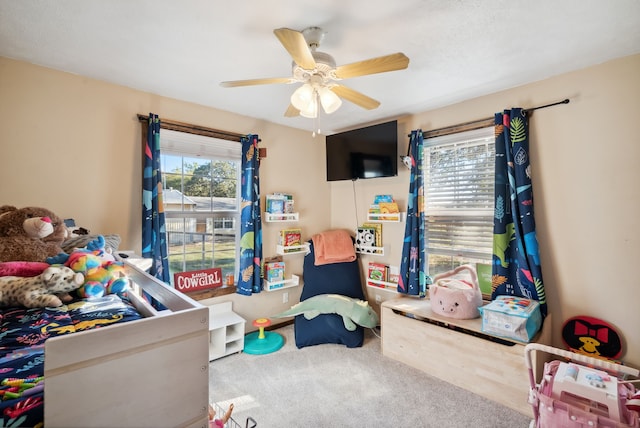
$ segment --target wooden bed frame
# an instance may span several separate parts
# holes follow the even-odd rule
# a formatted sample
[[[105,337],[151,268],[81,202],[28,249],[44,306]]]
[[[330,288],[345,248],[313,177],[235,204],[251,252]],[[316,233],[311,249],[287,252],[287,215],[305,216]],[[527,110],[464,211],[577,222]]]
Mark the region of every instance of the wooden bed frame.
[[[139,320],[48,339],[45,343],[45,400],[44,415],[46,427],[208,427],[207,409],[209,398],[209,363],[208,356],[209,334],[209,312],[208,308],[159,281],[131,263],[125,261],[126,269],[132,284],[132,301],[145,318]],[[167,310],[157,311],[140,297],[142,289],[165,306]]]

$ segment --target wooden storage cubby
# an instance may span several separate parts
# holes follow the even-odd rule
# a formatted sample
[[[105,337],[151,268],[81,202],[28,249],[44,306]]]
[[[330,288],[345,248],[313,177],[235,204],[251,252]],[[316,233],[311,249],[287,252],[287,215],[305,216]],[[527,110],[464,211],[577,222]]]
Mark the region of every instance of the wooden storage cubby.
[[[528,402],[529,380],[524,357],[524,343],[489,335],[481,331],[481,318],[466,320],[457,320],[432,313],[429,300],[407,297],[401,297],[383,302],[381,306],[381,321],[382,351],[383,355],[411,366],[440,379],[499,403],[531,417],[533,415],[531,406]],[[551,345],[551,316],[548,315],[541,330],[533,341],[547,345]],[[543,361],[535,361],[536,373],[540,373]]]

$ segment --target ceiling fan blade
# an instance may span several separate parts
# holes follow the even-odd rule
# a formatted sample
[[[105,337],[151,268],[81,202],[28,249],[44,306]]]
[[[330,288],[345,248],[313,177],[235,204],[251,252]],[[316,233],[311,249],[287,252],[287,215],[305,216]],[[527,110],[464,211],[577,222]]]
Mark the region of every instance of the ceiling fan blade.
[[[380,102],[363,94],[359,92],[342,85],[336,85],[330,88],[330,89],[340,97],[345,99],[363,108],[370,110],[377,108],[380,104]]]
[[[291,56],[295,62],[297,64],[304,69],[311,70],[316,68],[316,63],[308,46],[303,34],[301,32],[285,28],[281,28],[273,31],[281,43]]]
[[[379,57],[353,63],[337,67],[335,72],[336,78],[343,79],[379,73],[399,70],[408,68],[409,58],[402,53],[401,52],[393,54]]]
[[[291,104],[290,103],[284,115],[286,117],[295,117],[299,115],[300,111]]]
[[[296,81],[291,78],[264,78],[260,79],[239,80],[235,81],[225,81],[220,83],[220,86],[225,87],[232,87],[247,86],[267,84],[289,83],[293,83]]]

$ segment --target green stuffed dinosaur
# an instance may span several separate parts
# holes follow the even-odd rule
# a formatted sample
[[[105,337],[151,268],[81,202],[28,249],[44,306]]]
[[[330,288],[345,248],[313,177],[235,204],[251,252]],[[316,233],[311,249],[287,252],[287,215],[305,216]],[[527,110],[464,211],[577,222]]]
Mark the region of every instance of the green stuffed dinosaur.
[[[291,316],[303,315],[307,319],[312,319],[321,314],[325,314],[334,313],[340,315],[343,319],[344,325],[347,330],[352,331],[356,330],[356,324],[365,327],[373,328],[377,326],[379,321],[378,315],[369,305],[367,301],[352,298],[336,294],[322,294],[307,299],[293,306],[289,310],[273,316],[275,318],[281,318]]]

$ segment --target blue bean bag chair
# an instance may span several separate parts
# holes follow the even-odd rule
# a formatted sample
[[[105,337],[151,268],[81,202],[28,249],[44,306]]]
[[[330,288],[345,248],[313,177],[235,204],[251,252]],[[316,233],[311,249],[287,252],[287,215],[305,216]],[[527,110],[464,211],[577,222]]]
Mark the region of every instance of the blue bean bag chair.
[[[334,263],[317,266],[314,263],[315,258],[313,246],[313,242],[310,241],[310,253],[305,256],[303,267],[303,288],[300,301],[322,294],[338,294],[357,299],[366,300],[361,281],[360,269],[358,261]],[[321,314],[312,319],[307,319],[302,315],[297,315],[294,320],[295,339],[297,348],[329,343],[342,344],[350,348],[362,347],[364,339],[364,327],[357,325],[354,331],[347,330],[344,325],[343,318],[337,314]]]

